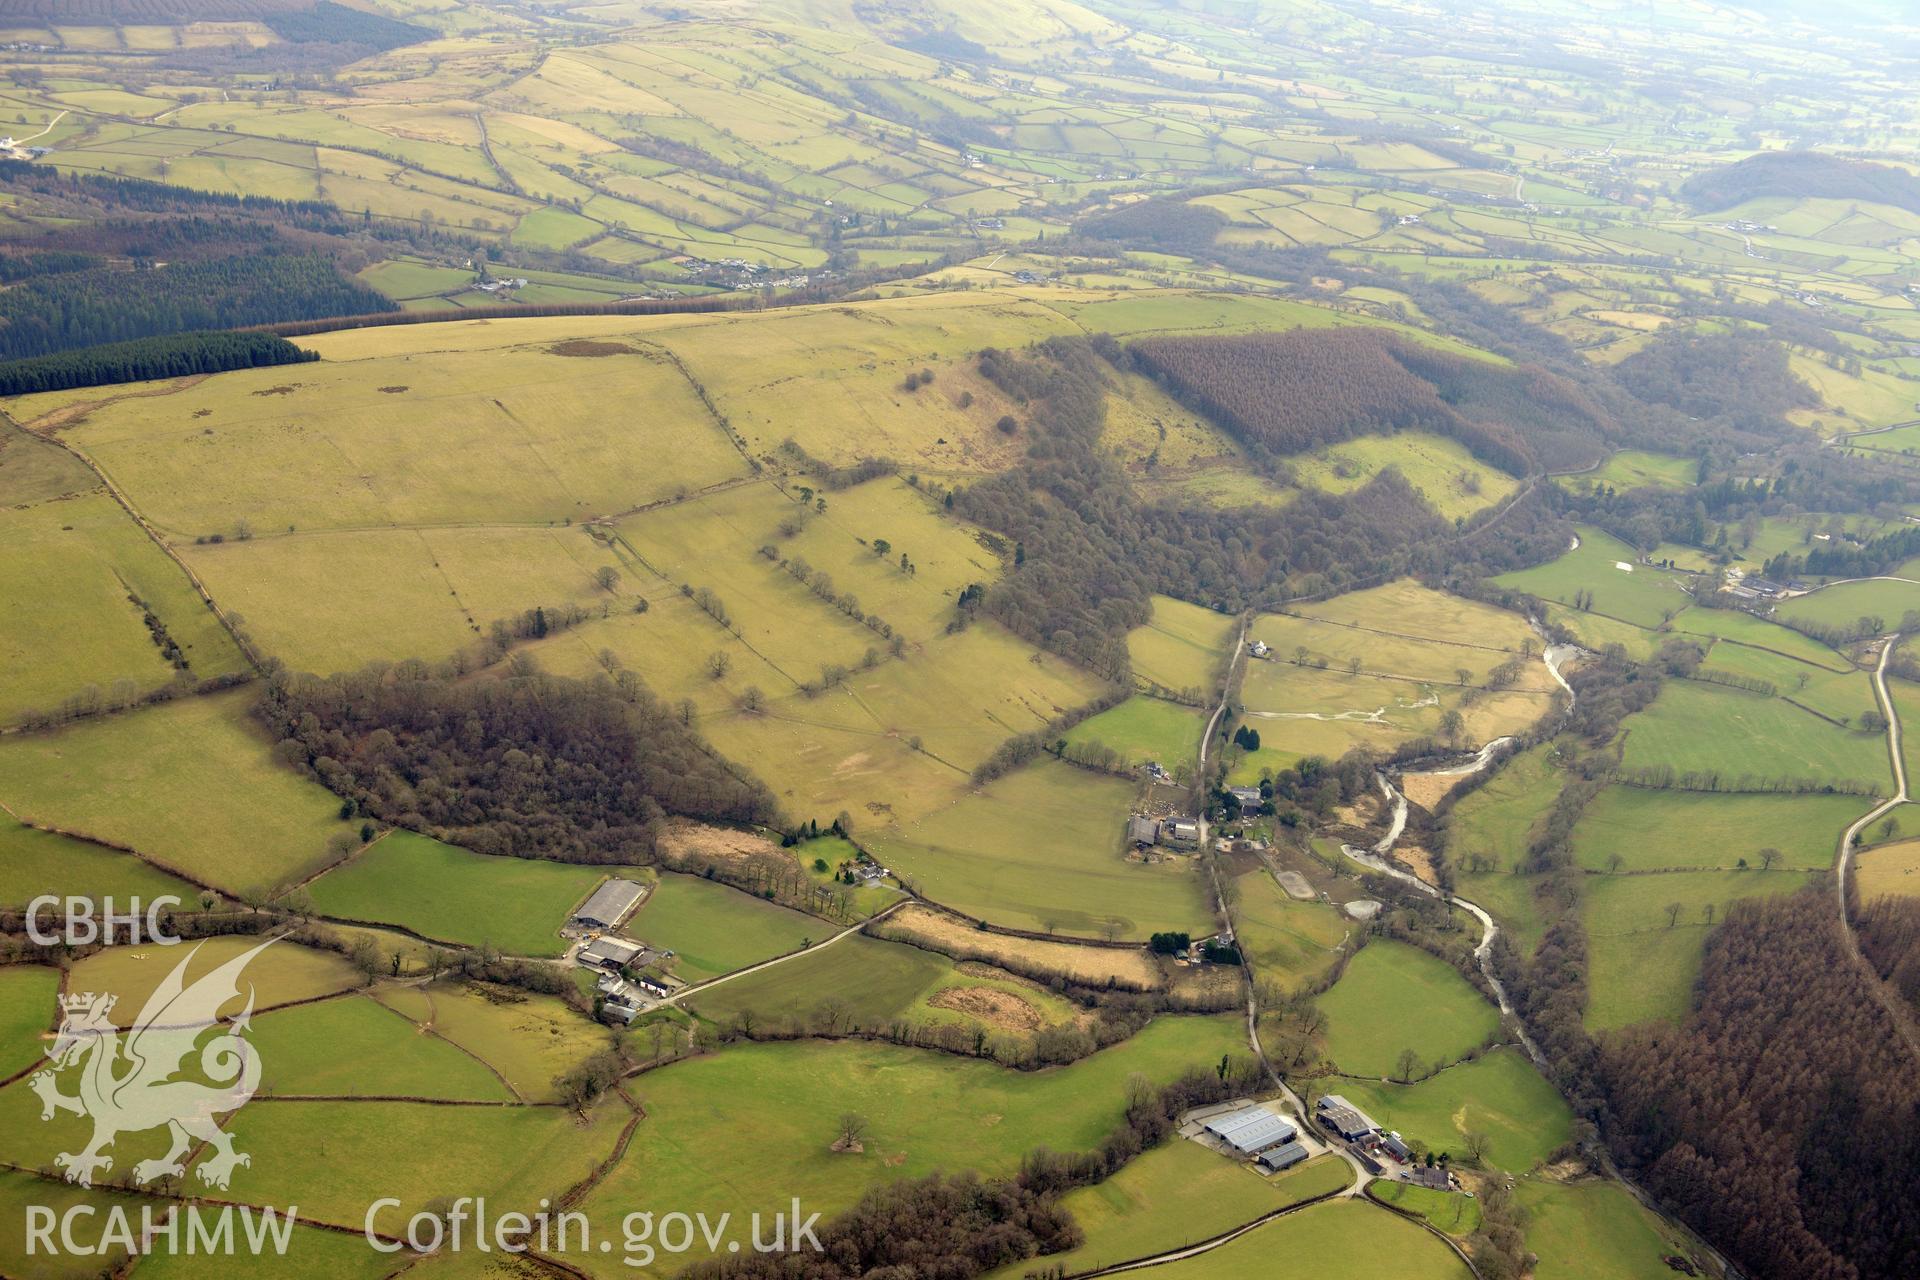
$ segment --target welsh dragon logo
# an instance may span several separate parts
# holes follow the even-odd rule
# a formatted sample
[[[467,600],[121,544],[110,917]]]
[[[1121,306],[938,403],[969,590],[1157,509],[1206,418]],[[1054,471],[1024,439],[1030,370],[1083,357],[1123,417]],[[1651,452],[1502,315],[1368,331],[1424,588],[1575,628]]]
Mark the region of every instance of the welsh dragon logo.
[[[132,1173],[139,1184],[184,1175],[184,1157],[196,1139],[211,1148],[195,1172],[208,1187],[226,1189],[234,1169],[252,1163],[220,1126],[217,1117],[235,1111],[252,1098],[261,1080],[260,1056],[246,1037],[254,1006],[254,990],[249,982],[242,1011],[224,1023],[219,1012],[240,997],[239,977],[249,962],[272,943],[269,939],[188,985],[185,976],[197,946],[178,964],[147,1000],[135,1022],[124,1031],[111,1020],[116,996],[96,993],[62,996],[63,1021],[47,1054],[52,1064],[34,1075],[30,1084],[41,1100],[43,1122],[64,1111],[93,1120],[93,1135],[82,1151],[55,1156],[68,1181],[91,1187],[95,1173],[112,1170],[113,1158],[103,1153],[119,1135],[167,1127],[172,1141],[165,1157],[138,1161]],[[57,1088],[57,1078],[74,1066],[80,1068],[78,1094],[63,1094]],[[197,1046],[201,1080],[176,1078],[187,1066]]]

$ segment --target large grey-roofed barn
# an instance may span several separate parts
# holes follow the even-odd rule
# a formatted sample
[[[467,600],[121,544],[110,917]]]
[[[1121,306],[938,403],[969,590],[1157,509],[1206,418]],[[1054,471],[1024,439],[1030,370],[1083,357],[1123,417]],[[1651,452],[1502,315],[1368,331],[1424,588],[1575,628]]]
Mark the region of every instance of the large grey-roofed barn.
[[[1205,1126],[1206,1130],[1244,1154],[1251,1154],[1292,1139],[1297,1133],[1296,1127],[1282,1117],[1262,1107],[1249,1106],[1208,1121]]]
[[[618,879],[610,879],[595,890],[571,918],[575,925],[606,929],[615,927],[633,908],[644,892],[643,886],[633,881]]]
[[[1271,1148],[1261,1153],[1258,1158],[1258,1162],[1270,1171],[1277,1172],[1284,1170],[1309,1158],[1309,1153],[1306,1147],[1298,1142],[1288,1142],[1283,1145]]]

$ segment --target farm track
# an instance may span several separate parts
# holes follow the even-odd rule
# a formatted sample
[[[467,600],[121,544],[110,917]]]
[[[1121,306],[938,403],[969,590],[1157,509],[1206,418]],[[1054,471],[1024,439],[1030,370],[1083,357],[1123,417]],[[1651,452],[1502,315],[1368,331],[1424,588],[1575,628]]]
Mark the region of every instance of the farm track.
[[[1885,638],[1873,675],[1875,693],[1887,722],[1887,745],[1896,783],[1896,794],[1855,821],[1840,837],[1836,863],[1836,892],[1841,934],[1848,954],[1912,1053],[1920,1058],[1920,1031],[1913,1012],[1899,995],[1889,988],[1862,952],[1852,919],[1849,898],[1849,879],[1858,833],[1907,801],[1909,784],[1904,761],[1901,726],[1898,711],[1887,690],[1885,674],[1891,655],[1903,637],[1897,633]]]

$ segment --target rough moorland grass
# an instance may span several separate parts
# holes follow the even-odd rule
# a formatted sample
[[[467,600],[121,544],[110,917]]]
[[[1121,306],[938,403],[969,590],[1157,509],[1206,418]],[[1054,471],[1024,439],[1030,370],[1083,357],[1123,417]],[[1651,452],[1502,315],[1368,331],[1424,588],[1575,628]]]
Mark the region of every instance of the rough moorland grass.
[[[1096,742],[1119,751],[1129,765],[1155,760],[1170,768],[1193,757],[1206,727],[1208,713],[1201,709],[1138,694],[1127,701],[1075,726],[1065,737],[1070,746]]]
[[[1342,1080],[1332,1086],[1379,1122],[1432,1151],[1464,1156],[1467,1133],[1478,1133],[1486,1136],[1485,1161],[1508,1172],[1526,1172],[1570,1138],[1572,1115],[1565,1101],[1520,1050],[1508,1046],[1452,1067],[1412,1086]]]
[[[426,937],[476,946],[489,945],[509,955],[558,956],[567,945],[557,932],[571,910],[609,873],[608,868],[482,855],[411,832],[395,830],[307,887],[315,906],[324,914],[349,919],[401,925]],[[617,874],[645,879],[648,873],[614,868]]]
[[[258,945],[264,939],[241,936],[223,936],[172,946],[115,947],[100,951],[74,965],[68,980],[68,990],[77,993],[92,992],[111,993],[118,998],[112,1017],[118,1025],[132,1025],[146,1000],[179,962],[188,962],[185,980],[191,982]],[[362,984],[364,978],[340,954],[303,947],[287,941],[275,941],[256,956],[240,976],[239,996],[222,1014],[238,1014],[251,986],[256,1011],[352,989]]]
[[[1471,1272],[1444,1244],[1415,1223],[1363,1200],[1340,1200],[1307,1208],[1272,1222],[1213,1252],[1153,1269],[1157,1280],[1213,1280],[1228,1275],[1240,1280],[1373,1280],[1389,1274],[1403,1280],[1463,1280]]]
[[[838,930],[834,924],[757,898],[722,884],[687,875],[663,874],[655,890],[628,923],[626,932],[656,948],[675,951],[674,971],[685,981],[700,982],[823,940]]]
[[[1676,613],[1688,606],[1689,598],[1680,592],[1677,576],[1638,563],[1637,551],[1599,530],[1584,525],[1578,530],[1582,545],[1547,564],[1498,576],[1494,582],[1530,592],[1545,599],[1569,605],[1578,590],[1593,593],[1592,611],[1642,627],[1657,627],[1669,613]],[[1623,563],[1632,566],[1630,570],[1618,568]]]
[[[1902,581],[1871,580],[1836,584],[1784,602],[1776,607],[1776,614],[1784,619],[1830,626],[1847,625],[1862,617],[1879,618],[1882,629],[1896,628],[1907,612],[1920,610],[1920,584]]]
[[[1244,1029],[1234,1017],[1162,1017],[1128,1040],[1068,1066],[1037,1072],[1016,1072],[988,1063],[878,1043],[810,1041],[743,1045],[646,1074],[628,1086],[649,1115],[625,1156],[583,1206],[594,1217],[702,1203],[710,1214],[769,1212],[797,1195],[808,1208],[830,1214],[848,1206],[871,1186],[934,1172],[973,1169],[990,1178],[1015,1171],[1023,1155],[1037,1147],[1079,1152],[1097,1144],[1123,1117],[1130,1077],[1164,1081],[1244,1051]],[[834,1154],[839,1115],[854,1110],[867,1120],[862,1154]]]
[[[1044,1263],[1073,1274],[1174,1249],[1223,1233],[1270,1212],[1347,1186],[1352,1176],[1346,1163],[1330,1156],[1313,1160],[1269,1179],[1243,1163],[1177,1137],[1135,1159],[1103,1183],[1069,1192],[1061,1202],[1087,1237],[1082,1247],[1047,1257]],[[1032,1259],[989,1273],[988,1280],[1017,1280],[1036,1267]]]
[[[1856,783],[1884,794],[1892,785],[1883,735],[1839,727],[1781,699],[1692,681],[1669,680],[1647,710],[1629,718],[1623,764],[1627,769],[1668,767],[1680,774],[1695,772],[1718,774],[1722,790],[1761,789],[1779,780]]]
[[[0,1078],[34,1061],[42,1047],[40,1037],[57,1023],[57,999],[60,975],[56,969],[35,965],[12,965],[0,968]]]
[[[524,1099],[549,1102],[557,1097],[553,1081],[588,1056],[611,1045],[611,1034],[552,997],[532,995],[509,988],[443,982],[427,987],[382,987],[374,997],[396,1012],[431,1030],[496,1069]]]
[[[1870,849],[1857,855],[1854,874],[1857,893],[1862,901],[1885,895],[1920,896],[1920,840],[1907,840]]]
[[[136,848],[156,862],[233,893],[263,890],[289,883],[326,864],[328,835],[349,829],[338,819],[338,800],[279,761],[268,738],[248,717],[253,693],[245,688],[206,697],[192,697],[40,735],[9,737],[0,743],[0,795],[22,818]]]
[[[1331,906],[1318,902],[1295,901],[1284,892],[1264,866],[1236,878],[1240,898],[1233,909],[1238,944],[1261,981],[1275,981],[1295,988],[1321,975],[1332,963],[1351,926]]]
[[[1664,1261],[1665,1255],[1690,1253],[1674,1233],[1615,1182],[1598,1180],[1564,1183],[1523,1179],[1516,1194],[1527,1215],[1526,1244],[1539,1257],[1533,1273],[1540,1280],[1582,1280],[1586,1277],[1605,1276],[1612,1280],[1669,1280],[1675,1273]]]
[[[66,837],[25,827],[0,813],[0,904],[19,907],[44,894],[93,898],[111,895],[122,902],[136,896],[147,902],[164,895],[177,896],[183,904],[195,902],[198,891],[185,882],[168,875],[134,857]]]
[[[261,1095],[378,1095],[504,1101],[511,1095],[486,1067],[443,1039],[424,1034],[404,1017],[370,999],[350,996],[266,1014],[257,1021],[251,1038],[260,1053],[263,1070]]]
[[[1172,597],[1154,596],[1152,621],[1128,634],[1128,648],[1135,675],[1174,692],[1209,688],[1224,664],[1235,629],[1234,618]]]
[[[1814,872],[1754,871],[1679,872],[1589,877],[1580,914],[1589,934],[1589,996],[1585,1019],[1590,1030],[1610,1029],[1653,1018],[1676,1020],[1688,1010],[1710,925],[1706,916],[1709,906],[1717,923],[1730,903],[1740,898],[1796,891],[1816,878]],[[1668,906],[1680,905],[1675,925],[1668,925]]]
[[[884,862],[914,880],[928,899],[988,920],[1030,930],[1098,936],[1115,920],[1121,937],[1143,939],[1156,930],[1177,929],[1204,933],[1208,921],[1196,872],[1187,858],[1151,866],[1125,860],[1120,848],[1134,788],[1130,781],[1092,773],[1049,759],[996,780],[949,807],[903,827],[875,834],[871,842]]]
[[[1735,868],[1740,859],[1757,868],[1761,848],[1775,848],[1783,855],[1776,865],[1786,868],[1821,869],[1832,864],[1839,833],[1872,804],[1869,799],[1847,796],[1723,795],[1614,786],[1602,791],[1584,810],[1574,832],[1574,849],[1583,868],[1596,871],[1611,870],[1616,855],[1624,871],[1697,868]]]
[[[1423,1067],[1456,1061],[1488,1039],[1499,1027],[1499,1013],[1444,961],[1403,943],[1378,939],[1355,956],[1337,983],[1318,1001],[1327,1023],[1324,1037],[1328,1058],[1347,1074],[1385,1077],[1394,1071],[1402,1051],[1412,1049]]]

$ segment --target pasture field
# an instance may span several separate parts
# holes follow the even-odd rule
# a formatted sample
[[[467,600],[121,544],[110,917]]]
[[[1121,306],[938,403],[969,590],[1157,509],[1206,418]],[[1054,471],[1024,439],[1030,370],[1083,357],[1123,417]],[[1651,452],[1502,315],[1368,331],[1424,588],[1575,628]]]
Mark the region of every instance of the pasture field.
[[[67,988],[74,992],[111,992],[118,998],[112,1016],[117,1025],[131,1026],[146,1001],[179,963],[186,962],[185,981],[189,983],[262,944],[262,939],[244,936],[217,936],[175,947],[107,948],[73,965]],[[248,964],[242,977],[241,996],[226,1013],[237,1013],[251,986],[256,1012],[352,990],[364,984],[364,978],[340,955],[281,940],[271,942]]]
[[[1413,487],[1440,516],[1449,520],[1474,514],[1507,499],[1520,485],[1515,478],[1475,458],[1464,446],[1449,438],[1428,432],[1410,430],[1387,436],[1363,436],[1325,447],[1316,452],[1287,459],[1300,486],[1340,494],[1362,487],[1385,469],[1398,469]]]
[[[1568,606],[1548,601],[1544,609],[1547,620],[1564,627],[1585,647],[1598,651],[1610,644],[1619,644],[1629,656],[1641,661],[1651,659],[1661,642],[1661,634],[1645,628],[1596,613],[1577,611]]]
[[[1014,1072],[990,1063],[878,1043],[813,1041],[741,1045],[649,1072],[628,1086],[648,1114],[624,1157],[582,1205],[591,1217],[612,1220],[632,1211],[666,1212],[673,1204],[704,1204],[710,1213],[771,1211],[794,1197],[829,1216],[850,1205],[870,1186],[943,1170],[978,1169],[985,1178],[1014,1171],[1023,1155],[1038,1146],[1075,1152],[1095,1146],[1123,1117],[1129,1079],[1138,1074],[1160,1083],[1244,1050],[1244,1029],[1234,1017],[1161,1017],[1127,1040],[1067,1066],[1036,1072]],[[838,1116],[852,1108],[868,1120],[861,1154],[834,1154]],[[570,1254],[568,1259],[599,1274],[613,1274],[605,1259]],[[729,1105],[747,1096],[757,1100],[752,1108]]]
[[[555,1079],[597,1051],[611,1046],[613,1033],[573,1011],[555,997],[530,994],[511,988],[448,980],[425,986],[388,986],[375,989],[374,998],[391,1010],[485,1063],[520,1100],[556,1101]]]
[[[1069,1192],[1060,1202],[1086,1234],[1086,1242],[1078,1248],[1046,1257],[1043,1264],[1074,1274],[1178,1248],[1222,1233],[1271,1212],[1347,1186],[1352,1176],[1344,1161],[1331,1157],[1318,1158],[1271,1177],[1177,1135],[1141,1155],[1103,1183]],[[1028,1260],[987,1273],[987,1280],[1019,1280],[1041,1260]]]
[[[1649,487],[1677,490],[1693,487],[1700,465],[1693,459],[1635,449],[1624,449],[1611,454],[1601,466],[1594,471],[1558,477],[1559,484],[1578,492],[1604,487],[1621,492],[1634,488]]]
[[[918,820],[875,833],[870,842],[881,861],[910,880],[932,901],[1001,924],[1034,931],[1099,936],[1117,922],[1118,936],[1139,939],[1166,929],[1206,933],[1210,917],[1204,906],[1201,879],[1189,858],[1148,865],[1125,860],[1121,845],[1135,785],[1128,780],[1100,775],[1055,760],[1044,760],[993,781],[951,805]]]
[[[1362,1200],[1338,1200],[1306,1208],[1266,1225],[1208,1254],[1154,1268],[1157,1280],[1209,1280],[1226,1274],[1245,1280],[1363,1280],[1389,1273],[1404,1280],[1461,1280],[1472,1273],[1443,1243],[1412,1222]]]
[[[1485,1162],[1495,1168],[1521,1174],[1541,1162],[1571,1137],[1572,1114],[1564,1100],[1518,1048],[1508,1046],[1448,1068],[1429,1079],[1407,1085],[1348,1080],[1330,1082],[1331,1090],[1347,1097],[1376,1120],[1432,1152],[1449,1152],[1457,1159],[1464,1159],[1467,1133],[1485,1135]]]
[[[1780,697],[1848,726],[1877,707],[1869,673],[1857,670],[1836,672],[1741,644],[1721,641],[1715,642],[1702,666],[1702,672],[1723,672],[1751,680],[1761,680],[1772,686]]]
[[[674,972],[686,982],[700,982],[823,940],[838,930],[830,923],[752,896],[740,890],[694,876],[666,873],[627,925],[625,932],[657,949],[675,951]]]
[[[1671,573],[1638,563],[1640,554],[1626,544],[1597,529],[1582,525],[1578,531],[1580,546],[1545,565],[1503,574],[1493,580],[1498,584],[1530,592],[1540,598],[1571,606],[1577,591],[1591,592],[1592,603],[1588,611],[1644,628],[1655,627],[1688,606],[1690,599],[1679,590],[1679,579]]]
[[[500,1101],[511,1099],[507,1089],[485,1066],[444,1039],[421,1033],[418,1027],[374,1000],[352,995],[266,1014],[258,1020],[251,1038],[259,1051],[263,1068],[260,1095],[352,1096],[358,1094]]]
[[[256,1159],[234,1174],[230,1196],[240,1202],[299,1206],[311,1220],[360,1227],[374,1199],[391,1195],[404,1201],[401,1207],[383,1209],[374,1221],[375,1229],[392,1233],[436,1196],[485,1193],[491,1204],[536,1207],[539,1198],[555,1198],[609,1155],[629,1113],[616,1099],[603,1102],[584,1124],[565,1108],[497,1107],[448,1108],[414,1103],[378,1102],[261,1103],[242,1109],[231,1126],[238,1148],[253,1152],[302,1153],[303,1159]]]
[[[1042,1028],[1074,1021],[1078,1007],[1041,987],[977,963],[962,965],[916,947],[854,935],[801,959],[719,985],[689,1001],[698,1014],[724,1028],[736,1026],[743,1012],[750,1012],[761,1026],[823,1018],[830,1005],[843,1024],[874,1030],[901,1022],[912,1025],[958,1023],[982,1028],[990,1033],[1023,1038]]]
[[[84,1189],[61,1180],[49,1180],[10,1170],[0,1170],[0,1211],[11,1224],[25,1223],[30,1206],[41,1206],[60,1216],[77,1206],[88,1206],[98,1215],[107,1214],[109,1206],[123,1206],[137,1224],[141,1198],[104,1189]],[[0,1236],[0,1270],[24,1280],[96,1280],[103,1269],[117,1268],[125,1263],[128,1251],[121,1245],[110,1243],[94,1256],[37,1250],[28,1256],[26,1231],[11,1228]],[[364,1245],[354,1240],[356,1247],[366,1252]]]
[[[1428,588],[1409,577],[1374,588],[1342,594],[1323,601],[1303,603],[1290,611],[1300,616],[1355,627],[1373,628],[1383,635],[1427,641],[1443,647],[1505,651],[1496,662],[1521,651],[1533,637],[1522,615]]]
[[[1129,766],[1155,761],[1169,768],[1192,758],[1205,731],[1209,715],[1206,710],[1143,695],[1138,695],[1077,725],[1064,736],[1069,746],[1096,743],[1115,749]]]
[[[1857,854],[1854,864],[1854,883],[1860,900],[1864,902],[1874,897],[1889,895],[1904,896],[1920,896],[1920,840],[1905,840],[1872,848]]]
[[[1462,1239],[1472,1234],[1480,1225],[1481,1215],[1478,1201],[1457,1193],[1444,1192],[1407,1183],[1383,1181],[1370,1184],[1367,1194],[1375,1199],[1420,1216],[1449,1236]]]
[[[1872,806],[1867,798],[1835,795],[1728,795],[1613,786],[1602,791],[1583,811],[1572,836],[1579,865],[1591,871],[1611,871],[1613,856],[1621,857],[1620,869],[1628,872],[1668,869],[1733,869],[1742,858],[1752,867],[1760,867],[1759,850],[1773,847],[1783,855],[1776,864],[1783,869],[1821,870],[1832,864],[1839,832]]]
[[[1277,981],[1288,987],[1300,987],[1326,972],[1349,935],[1349,923],[1332,907],[1320,902],[1297,901],[1288,896],[1263,865],[1236,878],[1240,898],[1233,908],[1237,942],[1260,981]]]
[[[1779,698],[1694,681],[1668,680],[1650,707],[1628,719],[1623,763],[1626,768],[1669,768],[1679,775],[1693,773],[1717,775],[1723,789],[1754,788],[1780,780],[1809,779],[1819,782],[1847,782],[1885,794],[1892,786],[1883,735],[1836,726]]]
[[[196,900],[194,887],[133,857],[70,838],[26,827],[0,813],[0,906],[24,907],[32,899],[46,893],[93,898],[109,895],[122,900],[136,896],[148,900],[171,893],[187,904]]]
[[[1446,963],[1407,944],[1382,939],[1371,942],[1350,961],[1340,980],[1317,1001],[1326,1019],[1324,1042],[1327,1056],[1344,1074],[1385,1077],[1394,1072],[1402,1051],[1412,1049],[1424,1069],[1456,1061],[1484,1043],[1499,1029],[1499,1012]]]
[[[22,819],[135,848],[159,865],[235,894],[283,886],[326,864],[328,835],[350,829],[338,816],[339,800],[279,762],[265,733],[248,718],[253,691],[243,688],[203,697],[190,697],[45,734],[0,739],[0,796]]]
[[[391,1274],[394,1256],[374,1251],[357,1232],[343,1233],[301,1225],[294,1229],[284,1255],[275,1257],[271,1263],[242,1250],[232,1254],[192,1255],[161,1252],[149,1255],[137,1265],[145,1280],[247,1280],[269,1272],[277,1280],[378,1280]],[[447,1273],[437,1268],[431,1273],[439,1280]]]
[[[1880,618],[1880,629],[1891,630],[1897,628],[1906,613],[1920,611],[1920,583],[1884,578],[1837,583],[1785,601],[1776,606],[1775,614],[1784,619],[1826,626],[1846,626],[1863,617]]]
[[[536,860],[481,855],[410,831],[393,830],[307,887],[306,891],[323,915],[403,926],[425,937],[474,946],[488,945],[508,955],[559,957],[567,948],[558,931],[572,909],[610,872],[633,877],[631,869],[591,867]]]
[[[1835,672],[1847,672],[1853,665],[1837,651],[1790,628],[1739,610],[1711,609],[1694,606],[1687,609],[1674,619],[1674,630],[1703,637],[1715,637],[1736,643],[1742,647],[1767,651]]]
[[[60,973],[48,966],[16,964],[0,967],[0,1079],[34,1062],[42,1047],[41,1036],[53,1028],[59,1020],[58,996],[60,989]]]
[[[1153,620],[1128,634],[1128,649],[1136,677],[1174,692],[1210,688],[1229,657],[1227,651],[1235,633],[1235,620],[1229,616],[1166,596],[1153,596]]]
[[[1558,744],[1544,743],[1505,759],[1492,778],[1457,801],[1449,815],[1449,846],[1456,864],[1465,866],[1472,857],[1482,859],[1499,871],[1510,870],[1524,858],[1532,829],[1549,811],[1562,783]]]
[[[85,692],[142,695],[167,684],[176,674],[144,617],[150,611],[197,678],[233,674],[243,664],[237,647],[180,571],[109,496],[96,491],[12,509],[0,502],[0,724],[31,710],[56,710],[65,699]]]
[[[1593,1031],[1611,1029],[1650,1019],[1678,1020],[1687,1011],[1712,922],[1724,916],[1727,905],[1740,898],[1792,892],[1817,879],[1817,873],[1754,870],[1656,873],[1588,878],[1580,914],[1589,936],[1589,999],[1584,1022]],[[1668,908],[1680,907],[1674,924],[1668,925]]]
[[[1666,1280],[1674,1274],[1663,1258],[1668,1254],[1688,1255],[1684,1242],[1619,1184],[1598,1180],[1564,1183],[1525,1178],[1516,1191],[1527,1216],[1526,1247],[1539,1257],[1533,1273],[1540,1280],[1573,1280],[1598,1274],[1623,1280]]]

